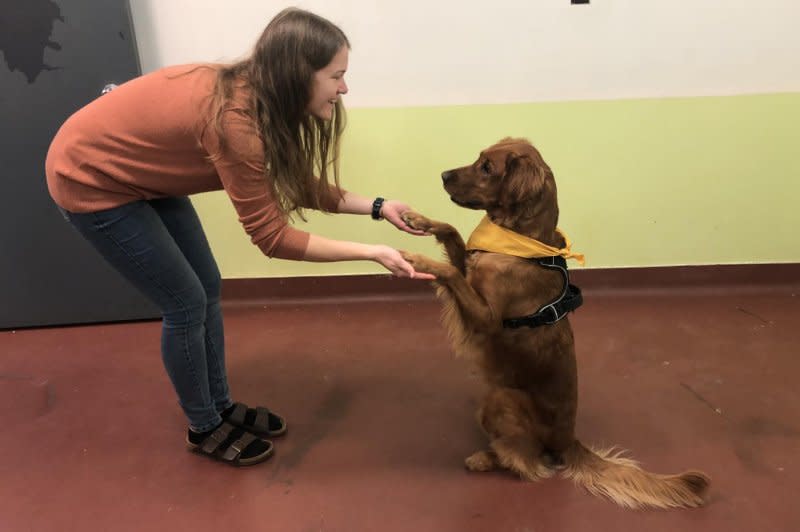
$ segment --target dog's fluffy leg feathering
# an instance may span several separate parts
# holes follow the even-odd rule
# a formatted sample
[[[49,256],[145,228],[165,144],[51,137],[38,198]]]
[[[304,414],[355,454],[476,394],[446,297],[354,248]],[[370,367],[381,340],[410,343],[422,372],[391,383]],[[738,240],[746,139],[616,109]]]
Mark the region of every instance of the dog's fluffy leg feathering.
[[[629,508],[659,508],[698,507],[705,504],[710,480],[705,474],[695,471],[688,471],[678,475],[657,475],[641,469],[635,461],[621,456],[621,452],[613,448],[596,451],[585,447],[577,440],[565,455],[567,467],[563,474],[595,495],[605,497],[621,506]]]

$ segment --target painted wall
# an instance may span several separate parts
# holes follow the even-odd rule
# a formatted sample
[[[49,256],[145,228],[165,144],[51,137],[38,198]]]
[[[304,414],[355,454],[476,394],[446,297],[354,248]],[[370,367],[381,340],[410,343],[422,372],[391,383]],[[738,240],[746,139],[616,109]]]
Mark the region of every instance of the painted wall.
[[[795,68],[800,39],[792,21],[800,20],[800,9],[792,0],[730,1],[592,0],[591,5],[570,5],[568,0],[496,1],[490,4],[446,1],[367,2],[350,0],[297,2],[339,23],[352,42],[347,103],[350,119],[342,157],[344,187],[365,194],[402,198],[432,217],[449,220],[466,235],[481,215],[452,206],[439,187],[440,171],[472,162],[480,149],[506,135],[531,138],[554,170],[559,187],[561,224],[592,267],[800,261],[800,241],[793,234],[800,221],[795,204],[800,196],[800,167],[792,146],[800,131],[800,69]],[[234,0],[224,3],[207,0],[130,0],[144,72],[169,64],[196,61],[229,61],[246,54],[269,19],[286,4],[268,0]],[[248,241],[223,192],[197,196],[195,201],[225,277],[246,277],[378,273],[383,270],[369,263],[309,264],[265,259]],[[376,242],[439,256],[430,239],[408,236],[367,217],[313,215],[302,228],[331,237]]]

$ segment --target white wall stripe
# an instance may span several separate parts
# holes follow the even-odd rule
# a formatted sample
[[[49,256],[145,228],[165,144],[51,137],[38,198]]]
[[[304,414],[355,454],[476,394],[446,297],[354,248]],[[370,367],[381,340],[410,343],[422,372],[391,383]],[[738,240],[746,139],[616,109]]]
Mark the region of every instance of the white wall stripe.
[[[593,99],[719,95],[800,91],[800,33],[795,29],[800,19],[800,5],[794,0],[591,0],[590,5],[571,5],[569,0],[497,0],[490,2],[407,0],[401,2],[345,0],[307,0],[296,3],[340,23],[352,42],[347,105],[351,107],[418,106]],[[234,59],[247,53],[268,20],[287,4],[274,0],[130,0],[144,71],[149,71],[167,64]]]

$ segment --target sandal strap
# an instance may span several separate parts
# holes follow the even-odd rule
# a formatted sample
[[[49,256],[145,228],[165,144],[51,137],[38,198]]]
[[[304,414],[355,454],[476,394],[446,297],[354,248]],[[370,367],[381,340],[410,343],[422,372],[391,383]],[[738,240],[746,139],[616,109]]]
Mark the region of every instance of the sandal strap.
[[[220,445],[226,441],[231,432],[235,428],[230,424],[225,422],[204,440],[201,446],[202,451],[207,454],[213,454],[218,449]]]
[[[228,421],[236,425],[243,425],[248,407],[245,403],[235,403],[233,411],[231,413],[227,418]]]
[[[254,422],[253,427],[262,432],[269,432],[269,420],[270,412],[267,408],[261,407],[256,407],[256,417]]]
[[[257,437],[251,433],[245,432],[241,437],[230,444],[221,456],[222,459],[228,461],[235,461],[241,454],[251,443],[257,439]]]
[[[234,404],[230,414],[224,418],[226,421],[234,425],[245,429],[246,430],[264,434],[272,434],[275,432],[271,429],[270,418],[275,418],[275,422],[279,423],[283,428],[285,425],[283,419],[265,407],[258,406],[252,409],[245,403],[238,402]],[[246,418],[248,410],[255,410],[255,417],[252,423],[246,423]],[[277,430],[282,431],[282,428]]]

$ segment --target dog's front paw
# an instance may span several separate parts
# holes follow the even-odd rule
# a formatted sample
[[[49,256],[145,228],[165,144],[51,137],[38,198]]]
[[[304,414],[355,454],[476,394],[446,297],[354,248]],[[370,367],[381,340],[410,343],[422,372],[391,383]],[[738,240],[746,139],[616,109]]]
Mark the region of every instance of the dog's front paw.
[[[431,261],[425,256],[402,250],[400,251],[402,258],[413,267],[415,271],[422,273],[432,273],[430,266]]]
[[[436,261],[424,255],[409,252],[401,250],[400,252],[403,258],[413,267],[416,272],[431,274],[435,276],[440,281],[449,278],[457,272],[451,265]]]
[[[436,236],[438,240],[443,241],[444,238],[449,238],[455,233],[455,229],[449,224],[439,221],[432,220],[423,215],[413,211],[407,211],[401,216],[407,225],[415,229],[423,231],[428,234]]]
[[[446,283],[452,280],[457,276],[460,275],[457,269],[450,264],[434,260],[424,255],[407,252],[407,251],[400,251],[403,258],[413,267],[416,272],[431,274],[435,276],[438,282]]]
[[[413,229],[429,232],[433,226],[433,222],[422,214],[412,211],[406,211],[401,216],[404,222]]]

